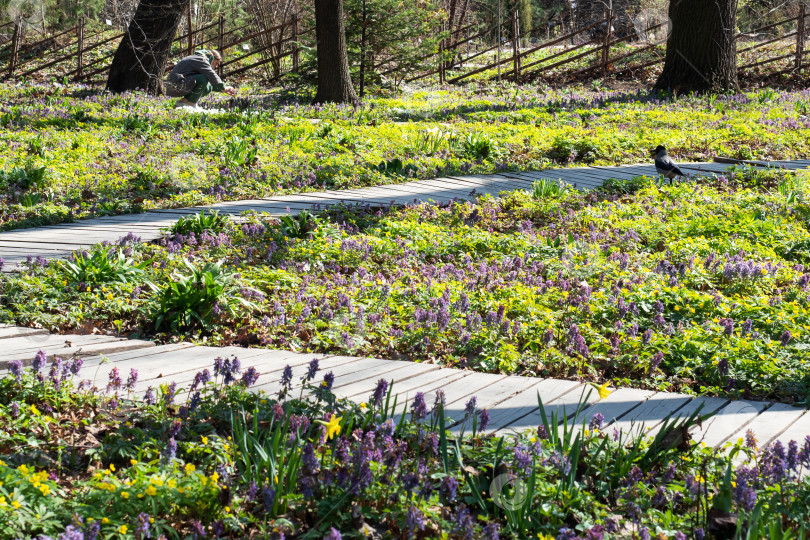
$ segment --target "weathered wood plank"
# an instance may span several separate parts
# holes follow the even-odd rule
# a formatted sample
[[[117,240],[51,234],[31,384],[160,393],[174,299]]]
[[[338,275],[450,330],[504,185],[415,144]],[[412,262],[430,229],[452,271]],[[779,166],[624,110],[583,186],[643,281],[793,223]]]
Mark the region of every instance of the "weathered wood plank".
[[[574,381],[551,379],[542,379],[511,397],[499,403],[490,413],[490,422],[489,431],[498,431],[508,427],[511,431],[518,431],[537,426],[535,418],[540,419],[538,393],[544,404],[552,403],[563,395],[576,389],[581,383]]]
[[[44,329],[37,329],[22,327],[12,327],[6,326],[4,327],[0,327],[0,340],[30,336],[41,335],[46,335],[50,333]]]
[[[767,403],[741,400],[733,401],[719,410],[717,414],[706,421],[693,435],[693,439],[704,442],[708,446],[719,446],[732,435],[744,429],[767,407]]]
[[[751,430],[754,434],[760,447],[764,447],[775,439],[783,432],[789,428],[798,420],[807,413],[807,409],[785,404],[777,403],[763,411],[744,428],[726,438],[724,442],[729,442],[734,443],[739,439],[744,439],[748,430]]]

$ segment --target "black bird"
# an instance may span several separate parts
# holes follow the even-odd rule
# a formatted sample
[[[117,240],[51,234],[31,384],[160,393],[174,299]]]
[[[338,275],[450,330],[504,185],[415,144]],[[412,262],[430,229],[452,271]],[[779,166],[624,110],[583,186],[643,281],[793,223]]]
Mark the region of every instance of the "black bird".
[[[655,166],[658,173],[668,178],[671,184],[673,179],[679,176],[685,177],[685,174],[679,169],[677,165],[669,156],[665,147],[660,144],[652,153],[655,157]]]

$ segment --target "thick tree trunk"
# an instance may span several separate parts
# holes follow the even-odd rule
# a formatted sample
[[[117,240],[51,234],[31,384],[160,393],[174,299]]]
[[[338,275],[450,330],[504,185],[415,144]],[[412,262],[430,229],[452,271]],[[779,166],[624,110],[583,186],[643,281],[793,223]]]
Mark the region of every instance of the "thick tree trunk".
[[[112,63],[107,83],[107,89],[114,92],[120,92],[139,89],[155,94],[163,94],[163,78],[173,39],[190,0],[140,0],[137,9],[125,35],[118,47]]]
[[[670,2],[669,15],[672,25],[672,31],[668,39],[664,69],[655,86],[657,89],[677,91],[715,91],[736,90],[738,86],[736,55],[736,0],[682,0]]]
[[[351,81],[348,62],[343,13],[343,0],[315,0],[316,35],[317,46],[318,89],[315,99],[316,103],[332,102],[349,103],[356,101],[357,97]]]

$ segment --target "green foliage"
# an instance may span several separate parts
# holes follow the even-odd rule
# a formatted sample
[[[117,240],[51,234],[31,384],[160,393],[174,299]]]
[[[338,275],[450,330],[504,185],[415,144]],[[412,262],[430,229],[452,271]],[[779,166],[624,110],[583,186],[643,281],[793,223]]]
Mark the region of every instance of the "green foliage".
[[[236,136],[225,142],[223,146],[222,157],[224,165],[229,168],[242,167],[248,167],[253,165],[257,162],[258,148],[256,141]]]
[[[501,151],[497,144],[488,136],[483,133],[468,133],[466,136],[460,139],[460,148],[464,156],[477,160],[495,159],[501,155]]]
[[[155,322],[155,328],[160,331],[166,324],[174,332],[200,327],[208,331],[221,320],[227,317],[236,317],[242,313],[257,308],[255,304],[243,298],[240,291],[249,290],[241,286],[237,275],[223,266],[223,261],[196,265],[184,259],[185,273],[176,272],[170,281],[161,287],[151,283],[149,284],[156,294],[150,307],[150,316]]]
[[[535,199],[540,200],[550,198],[557,198],[566,193],[572,189],[571,185],[563,182],[559,179],[555,180],[544,178],[533,183],[532,188],[532,195]]]
[[[279,232],[284,236],[290,238],[306,238],[315,235],[320,227],[325,226],[325,221],[315,215],[305,210],[300,212],[297,216],[288,216],[286,215],[279,217],[280,225]]]
[[[122,249],[114,246],[107,247],[96,247],[88,253],[75,251],[71,260],[61,261],[60,266],[61,270],[70,283],[75,284],[130,283],[142,278],[144,274],[144,269],[147,263],[136,263],[134,259],[125,255]]]
[[[413,164],[403,165],[402,159],[394,158],[390,160],[381,162],[377,167],[378,171],[387,176],[394,176],[396,175],[408,177],[413,176],[417,170]]]
[[[31,161],[24,166],[15,168],[5,173],[0,173],[0,186],[5,186],[7,190],[14,190],[25,191],[45,188],[48,180],[48,172],[47,167],[43,166],[37,167]]]
[[[187,217],[182,217],[169,228],[169,232],[176,234],[187,235],[192,232],[199,236],[205,231],[215,233],[219,233],[224,229],[228,222],[227,218],[216,211],[209,211],[203,210],[198,213]]]

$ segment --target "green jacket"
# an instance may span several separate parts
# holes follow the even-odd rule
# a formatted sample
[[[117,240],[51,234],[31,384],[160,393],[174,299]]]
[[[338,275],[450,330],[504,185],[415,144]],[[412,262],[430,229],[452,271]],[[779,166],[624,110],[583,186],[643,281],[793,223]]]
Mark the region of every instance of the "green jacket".
[[[173,86],[187,93],[194,88],[194,82],[191,76],[203,74],[212,86],[214,91],[221,92],[225,89],[225,84],[221,79],[212,66],[212,63],[214,58],[212,52],[205,50],[198,50],[193,54],[180,60],[174,67],[167,78],[167,81]]]

